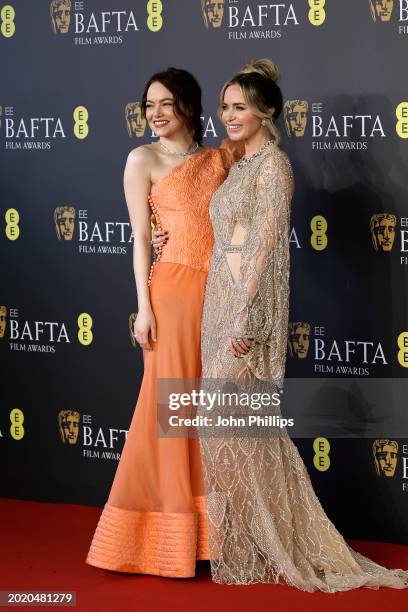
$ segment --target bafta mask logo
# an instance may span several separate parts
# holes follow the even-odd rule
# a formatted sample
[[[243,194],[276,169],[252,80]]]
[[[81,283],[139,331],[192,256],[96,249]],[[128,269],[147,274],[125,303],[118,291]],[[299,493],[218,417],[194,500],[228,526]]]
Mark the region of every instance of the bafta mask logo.
[[[218,28],[221,26],[224,14],[224,0],[216,2],[209,0],[201,0],[201,8],[205,26],[208,30],[210,27],[214,28]]]
[[[63,240],[68,241],[72,240],[73,235],[75,226],[75,208],[70,206],[60,206],[55,208],[54,213],[54,220],[56,232],[58,240]]]
[[[305,132],[307,122],[308,104],[307,100],[289,100],[284,103],[284,121],[286,130],[288,136],[303,137]]]
[[[386,22],[390,21],[392,13],[394,1],[392,0],[369,0],[371,15],[374,22],[378,19],[382,22]]]
[[[125,115],[128,132],[130,137],[143,137],[145,133],[146,123],[146,119],[143,117],[140,102],[131,103],[126,104],[125,111]]]
[[[50,10],[51,22],[54,34],[64,34],[69,31],[71,15],[71,0],[52,0],[50,4]]]
[[[390,252],[393,247],[395,237],[396,223],[396,218],[395,214],[381,213],[371,215],[370,226],[371,235],[375,251],[379,251]]]
[[[374,463],[377,475],[381,477],[393,477],[397,466],[398,454],[398,442],[386,439],[378,439],[374,441],[372,446]]]
[[[290,356],[302,359],[306,358],[308,353],[310,341],[310,324],[306,322],[289,322],[288,347]]]
[[[0,305],[0,338],[3,338],[5,334],[7,321],[7,307],[3,305]]]
[[[137,313],[131,313],[129,317],[128,323],[129,327],[129,331],[131,342],[133,347],[137,347],[137,343],[134,337],[133,333],[133,329],[134,323],[136,319],[137,315]]]
[[[58,418],[59,424],[59,428],[61,439],[64,444],[69,443],[67,444],[73,445],[77,443],[78,434],[79,430],[79,424],[80,416],[79,412],[71,410],[63,410],[59,412]]]

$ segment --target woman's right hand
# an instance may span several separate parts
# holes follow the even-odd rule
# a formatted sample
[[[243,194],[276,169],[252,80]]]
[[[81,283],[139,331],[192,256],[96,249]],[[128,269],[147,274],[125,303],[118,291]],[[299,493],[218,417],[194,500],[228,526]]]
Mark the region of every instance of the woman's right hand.
[[[156,332],[156,321],[152,309],[147,309],[139,311],[135,320],[133,329],[134,337],[142,349],[151,350],[149,334],[154,343],[157,339]]]
[[[166,230],[158,230],[154,229],[152,233],[152,239],[151,243],[156,253],[157,254],[158,254],[160,247],[164,246],[167,242],[168,238],[168,231]]]

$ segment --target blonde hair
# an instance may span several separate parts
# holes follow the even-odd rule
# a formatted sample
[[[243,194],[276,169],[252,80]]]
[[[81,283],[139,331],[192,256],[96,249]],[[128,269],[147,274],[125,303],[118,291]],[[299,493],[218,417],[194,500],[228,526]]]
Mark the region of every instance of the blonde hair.
[[[281,134],[273,118],[277,119],[282,110],[283,103],[281,90],[277,83],[280,78],[280,72],[276,64],[267,58],[261,59],[253,60],[244,66],[234,77],[224,84],[221,90],[219,104],[218,115],[221,120],[223,102],[226,89],[231,85],[235,84],[239,85],[245,101],[248,106],[254,115],[265,121],[265,126],[278,145],[281,140]],[[274,111],[272,117],[269,109],[274,106]]]

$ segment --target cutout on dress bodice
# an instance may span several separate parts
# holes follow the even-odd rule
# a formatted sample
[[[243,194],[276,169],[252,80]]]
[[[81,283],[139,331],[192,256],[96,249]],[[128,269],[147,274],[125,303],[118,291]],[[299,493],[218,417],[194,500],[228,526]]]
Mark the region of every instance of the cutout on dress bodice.
[[[237,283],[240,273],[242,254],[242,248],[246,240],[247,231],[237,222],[234,227],[234,228],[230,244],[225,247],[227,264],[229,268],[232,279],[235,283]]]

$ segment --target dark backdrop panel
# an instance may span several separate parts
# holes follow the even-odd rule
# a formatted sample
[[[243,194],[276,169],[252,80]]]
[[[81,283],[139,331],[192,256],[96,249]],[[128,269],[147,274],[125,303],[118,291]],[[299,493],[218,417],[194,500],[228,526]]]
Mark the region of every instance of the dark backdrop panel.
[[[148,127],[140,137],[128,134],[124,106],[140,101],[145,81],[153,72],[171,65],[192,70],[203,87],[205,146],[217,146],[225,133],[215,113],[221,84],[251,58],[270,57],[283,73],[280,83],[286,105],[278,124],[295,172],[296,188],[292,214],[290,319],[298,333],[303,333],[303,354],[292,336],[286,376],[321,380],[327,378],[407,378],[407,294],[408,247],[407,170],[408,104],[405,78],[408,28],[408,8],[404,0],[389,2],[385,13],[370,1],[283,2],[275,5],[247,0],[216,2],[219,20],[205,25],[199,0],[119,0],[69,2],[56,7],[48,1],[15,0],[11,5],[0,4],[2,73],[0,93],[1,219],[0,355],[2,360],[0,414],[0,495],[16,498],[102,505],[106,500],[137,398],[143,369],[141,352],[130,343],[129,316],[137,310],[129,219],[123,192],[123,170],[129,150],[154,139]],[[372,438],[330,439],[330,464],[323,470],[315,468],[312,438],[296,440],[322,504],[344,536],[408,543],[407,505],[408,477],[408,432],[401,428],[400,438],[391,440],[396,456],[388,476],[376,473]],[[72,220],[73,236],[68,240],[57,236],[54,213],[61,206]],[[58,423],[63,416],[72,420],[72,440],[63,440]],[[320,249],[315,224],[327,224],[327,243]],[[296,131],[288,109],[303,114]],[[78,328],[79,315],[88,327],[85,334]],[[324,404],[312,408],[324,414]],[[59,30],[53,32],[51,13]],[[345,393],[345,411],[351,401]]]

